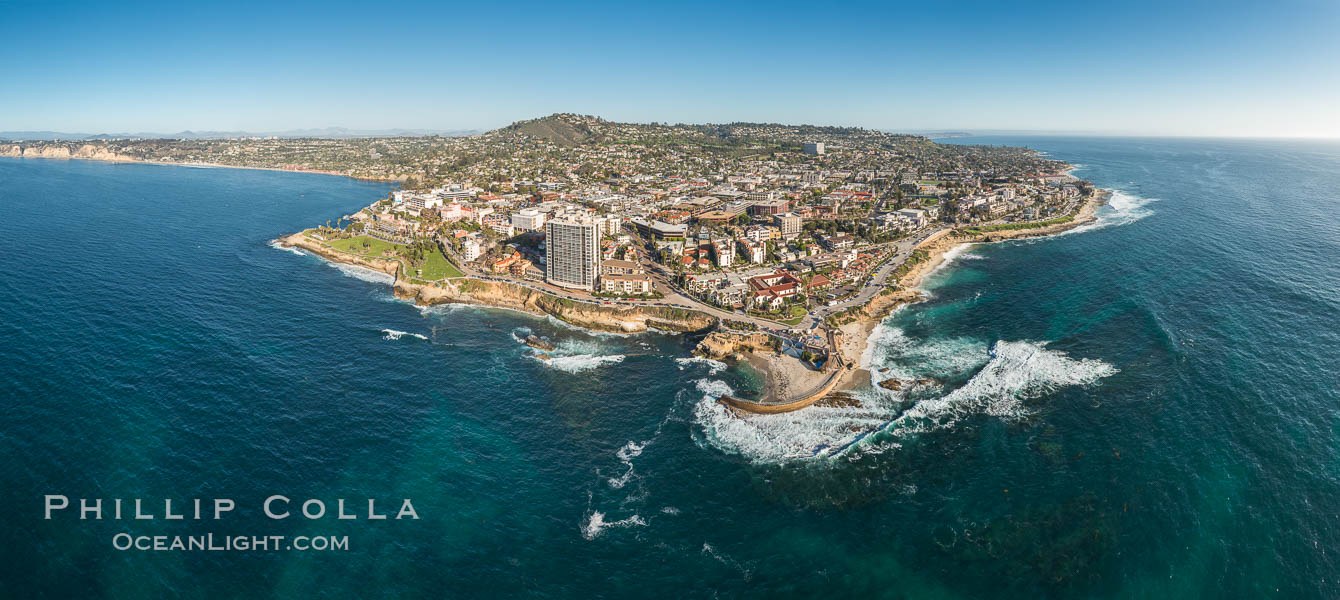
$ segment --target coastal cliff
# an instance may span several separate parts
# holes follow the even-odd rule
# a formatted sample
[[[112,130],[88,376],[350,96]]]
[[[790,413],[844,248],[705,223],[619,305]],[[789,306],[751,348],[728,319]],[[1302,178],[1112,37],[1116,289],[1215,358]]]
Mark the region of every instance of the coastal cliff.
[[[72,144],[43,143],[35,146],[31,145],[25,146],[18,144],[6,144],[0,147],[0,156],[7,157],[97,160],[115,162],[125,162],[140,161],[136,158],[111,151],[104,147],[92,144],[83,144],[76,147]]]
[[[290,235],[279,240],[280,244],[286,247],[297,247],[310,252],[332,262],[348,264],[381,272],[393,276],[398,276],[399,262],[387,259],[366,258],[344,253],[338,252],[308,237],[301,232]]]
[[[592,330],[623,333],[634,333],[654,329],[678,332],[694,332],[709,329],[717,324],[716,318],[700,312],[670,307],[644,306],[624,307],[608,306],[563,298],[519,285],[468,278],[458,278],[424,285],[401,279],[396,280],[394,291],[396,296],[426,306],[453,303],[499,307],[552,316],[567,323]]]
[[[540,315],[548,315],[576,326],[604,332],[633,333],[654,329],[678,332],[694,332],[708,330],[717,324],[716,318],[701,312],[670,307],[646,306],[629,307],[597,304],[563,298],[519,285],[468,278],[461,278],[426,284],[412,282],[399,276],[399,263],[395,260],[360,257],[336,251],[300,232],[281,239],[280,243],[286,247],[298,247],[334,262],[364,267],[395,276],[394,295],[422,306],[445,304],[465,304],[512,309]]]

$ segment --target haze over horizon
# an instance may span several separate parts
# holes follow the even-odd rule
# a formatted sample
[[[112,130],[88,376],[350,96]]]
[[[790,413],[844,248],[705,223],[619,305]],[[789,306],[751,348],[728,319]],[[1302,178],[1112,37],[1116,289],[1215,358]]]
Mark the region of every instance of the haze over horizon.
[[[711,123],[742,121],[855,126],[898,131],[1000,130],[1121,135],[1268,137],[1340,137],[1340,36],[1340,3],[1299,0],[1262,8],[1248,4],[1138,3],[1116,9],[1055,2],[1020,6],[986,3],[850,4],[818,10],[807,4],[770,4],[630,6],[590,3],[560,9],[541,4],[499,7],[388,3],[371,12],[351,6],[265,6],[263,13],[237,6],[6,2],[0,33],[14,47],[34,50],[0,57],[0,130],[108,133],[205,131],[264,132],[316,129],[456,131],[485,130],[557,112],[590,113],[613,121]]]

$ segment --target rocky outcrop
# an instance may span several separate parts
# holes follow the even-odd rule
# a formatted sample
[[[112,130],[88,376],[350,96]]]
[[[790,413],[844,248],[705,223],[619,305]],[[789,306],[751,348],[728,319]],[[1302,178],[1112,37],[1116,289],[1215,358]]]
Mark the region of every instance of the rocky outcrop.
[[[766,334],[758,333],[744,334],[719,331],[710,334],[700,341],[692,353],[696,355],[714,359],[719,359],[741,353],[750,352],[762,353],[776,351],[779,347],[779,341],[775,338]]]
[[[555,345],[540,337],[532,334],[527,336],[523,341],[526,345],[536,349],[551,352],[556,349]]]
[[[296,233],[281,239],[280,244],[286,247],[297,247],[313,253],[330,261],[358,266],[382,272],[393,276],[397,275],[399,268],[399,262],[387,259],[365,258],[335,251],[315,240],[310,239],[303,233]]]

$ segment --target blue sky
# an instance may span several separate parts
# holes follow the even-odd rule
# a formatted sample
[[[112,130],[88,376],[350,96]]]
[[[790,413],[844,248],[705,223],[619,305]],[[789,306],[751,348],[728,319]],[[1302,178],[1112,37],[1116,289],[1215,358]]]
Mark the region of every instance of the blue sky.
[[[206,130],[279,130],[310,127],[482,129],[556,112],[578,112],[623,121],[720,122],[740,120],[855,125],[886,129],[1004,129],[1130,134],[1340,137],[1340,2],[1329,0],[1266,3],[1200,2],[1028,3],[986,2],[851,3],[749,2],[461,4],[383,1],[376,3],[163,3],[0,0],[0,130],[107,132]]]

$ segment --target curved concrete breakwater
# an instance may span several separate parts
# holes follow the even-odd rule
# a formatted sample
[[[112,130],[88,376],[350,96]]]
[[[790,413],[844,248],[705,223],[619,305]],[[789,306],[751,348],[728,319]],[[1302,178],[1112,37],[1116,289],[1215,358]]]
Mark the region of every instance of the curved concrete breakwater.
[[[928,253],[926,259],[912,265],[883,292],[851,310],[840,327],[828,330],[829,355],[822,370],[817,370],[803,360],[782,353],[782,341],[772,333],[723,330],[721,320],[704,312],[681,308],[646,305],[614,306],[565,298],[524,286],[498,281],[461,277],[426,284],[403,279],[399,261],[357,256],[335,250],[302,232],[279,239],[280,246],[301,248],[330,261],[371,269],[394,277],[394,295],[422,306],[454,303],[511,309],[556,318],[573,325],[602,332],[635,333],[654,329],[677,332],[710,332],[694,349],[693,354],[714,359],[733,357],[748,360],[763,373],[767,388],[758,400],[724,395],[717,401],[738,413],[773,414],[791,412],[824,402],[840,405],[854,401],[843,392],[870,386],[870,373],[859,365],[873,328],[896,307],[924,299],[917,286],[943,263],[945,254],[962,245],[1055,235],[1095,221],[1094,211],[1110,197],[1110,191],[1097,191],[1069,221],[1008,229],[977,228],[949,229],[935,233],[915,247]]]

